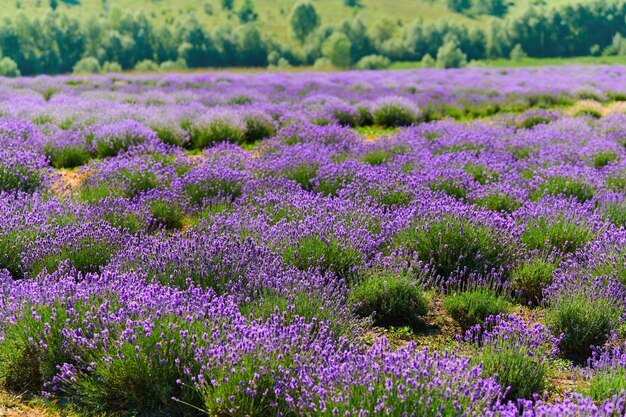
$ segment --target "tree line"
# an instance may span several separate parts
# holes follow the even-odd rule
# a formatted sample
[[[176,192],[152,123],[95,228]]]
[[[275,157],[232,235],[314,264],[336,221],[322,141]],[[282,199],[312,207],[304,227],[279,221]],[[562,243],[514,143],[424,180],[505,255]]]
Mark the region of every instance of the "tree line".
[[[266,33],[258,19],[253,0],[246,0],[237,11],[240,20],[235,24],[226,21],[217,27],[208,27],[194,17],[158,24],[141,12],[124,14],[117,10],[109,12],[106,17],[94,17],[81,21],[52,10],[43,18],[31,18],[21,15],[0,22],[0,74],[7,76],[131,70],[147,70],[213,67],[251,67],[308,65],[367,68],[382,68],[396,61],[422,61],[425,66],[455,67],[472,60],[527,56],[536,57],[557,57],[626,54],[626,0],[603,0],[554,8],[538,2],[520,14],[492,20],[489,24],[472,26],[444,21],[427,22],[419,18],[408,24],[386,19],[367,25],[358,16],[335,25],[324,24],[313,2],[301,1],[294,5],[288,18],[293,42],[282,42]],[[480,10],[487,3],[483,1],[461,2],[459,7]],[[222,7],[233,7],[231,0],[223,0]],[[502,2],[487,2],[497,6]]]

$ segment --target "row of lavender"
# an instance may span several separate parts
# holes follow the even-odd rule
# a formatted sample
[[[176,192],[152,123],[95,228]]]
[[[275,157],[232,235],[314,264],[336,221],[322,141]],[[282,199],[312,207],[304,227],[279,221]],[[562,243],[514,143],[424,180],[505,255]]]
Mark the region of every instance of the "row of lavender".
[[[31,120],[42,125],[51,123],[64,129],[106,124],[129,118],[137,121],[159,133],[167,140],[168,134],[177,139],[188,140],[189,131],[180,126],[207,125],[211,119],[224,115],[239,121],[248,110],[260,111],[285,118],[314,120],[318,123],[367,124],[373,122],[365,111],[386,95],[407,99],[422,108],[422,116],[430,119],[445,116],[460,117],[493,114],[503,109],[517,111],[536,106],[544,107],[567,103],[574,99],[587,98],[599,100],[624,99],[623,88],[626,72],[622,67],[571,67],[566,68],[508,69],[504,70],[477,68],[443,72],[436,70],[390,72],[382,71],[315,74],[307,73],[283,74],[209,74],[130,77],[124,76],[94,76],[87,78],[65,77],[39,77],[30,79],[4,80],[0,86],[0,112],[7,117]]]
[[[132,410],[141,413],[232,415],[551,415],[621,415],[626,411],[624,325],[626,290],[626,202],[626,115],[569,118],[556,112],[538,111],[465,124],[448,121],[423,123],[368,142],[347,126],[310,124],[320,118],[299,108],[295,83],[283,85],[292,99],[261,104],[267,76],[254,76],[246,94],[260,97],[247,104],[211,110],[211,85],[193,93],[196,115],[219,113],[222,124],[239,123],[240,130],[211,121],[202,134],[199,119],[179,116],[176,94],[185,95],[190,87],[171,81],[173,89],[157,93],[137,81],[121,96],[92,86],[80,93],[57,93],[40,106],[16,105],[0,124],[2,147],[0,159],[0,265],[2,272],[0,376],[5,387],[67,399],[92,413]],[[396,350],[382,337],[369,344],[372,326],[409,325],[418,333],[432,311],[440,306],[457,321],[459,337],[449,350],[434,352],[411,343]],[[394,121],[421,117],[415,99],[408,93],[392,105],[380,105]],[[198,154],[184,150],[187,143],[212,133],[217,125],[222,136],[192,145],[202,149],[213,142],[240,142],[270,135],[252,150],[221,143]],[[119,103],[120,97],[146,97],[153,94],[166,96],[162,114],[140,105]],[[580,392],[561,395],[551,376],[557,372],[572,374]],[[180,129],[182,142],[170,141],[146,116]],[[372,90],[354,99],[364,102],[386,92],[381,78]],[[427,72],[435,80],[452,74],[462,80],[477,76],[471,72]],[[612,89],[609,76],[596,83],[601,95]],[[363,82],[368,76],[334,75],[319,76]],[[537,314],[516,313],[516,302]],[[70,174],[52,167],[81,166]],[[16,81],[28,91],[38,81]],[[342,102],[358,114],[359,102]],[[564,358],[577,366],[561,370]],[[397,78],[417,77],[416,73],[402,73]],[[60,85],[66,80],[52,79],[46,83]],[[619,69],[602,69],[619,77]]]

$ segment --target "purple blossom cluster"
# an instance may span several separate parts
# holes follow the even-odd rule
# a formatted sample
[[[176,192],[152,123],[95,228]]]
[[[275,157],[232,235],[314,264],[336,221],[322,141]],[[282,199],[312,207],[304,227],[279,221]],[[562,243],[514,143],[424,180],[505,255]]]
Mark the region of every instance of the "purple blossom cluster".
[[[19,79],[3,85],[0,128],[0,382],[7,389],[45,395],[73,403],[88,414],[127,412],[143,415],[293,416],[614,416],[626,413],[624,357],[626,298],[626,115],[572,116],[567,110],[539,108],[549,102],[565,105],[583,97],[606,103],[626,78],[623,68],[591,67],[587,68],[380,72],[328,74],[218,74]],[[499,310],[462,335],[442,307],[441,299],[479,290],[497,300],[493,305],[516,305],[519,315]],[[554,387],[553,373],[564,363],[586,380],[568,393]],[[382,311],[359,315],[357,292]],[[405,327],[375,328],[384,312]],[[470,121],[495,103],[504,113]],[[447,332],[445,348],[428,344],[436,332]],[[480,317],[485,307],[480,299],[464,317]],[[409,343],[393,338],[406,327],[411,334]],[[428,314],[402,310],[420,305]]]

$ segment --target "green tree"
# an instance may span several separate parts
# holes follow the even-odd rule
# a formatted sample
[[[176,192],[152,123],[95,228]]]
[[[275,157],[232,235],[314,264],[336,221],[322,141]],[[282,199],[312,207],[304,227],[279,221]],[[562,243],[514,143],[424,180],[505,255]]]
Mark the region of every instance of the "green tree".
[[[450,10],[456,12],[462,12],[470,8],[471,4],[470,0],[447,0],[447,5]]]
[[[334,32],[324,43],[322,47],[322,55],[330,61],[335,66],[341,68],[346,68],[350,66],[351,62],[350,49],[351,51],[351,43],[348,37],[343,32]]]
[[[259,28],[253,24],[249,24],[243,26],[240,30],[240,41],[238,47],[238,54],[240,58],[239,64],[244,66],[261,67],[267,66],[267,62],[268,50],[266,42],[263,41]]]
[[[511,51],[509,56],[511,60],[515,61],[519,61],[527,57],[527,55],[524,51],[520,44],[516,44],[512,50]]]
[[[73,70],[73,74],[86,74],[101,73],[101,67],[99,61],[94,57],[84,57],[74,65]]]
[[[229,11],[233,9],[234,5],[234,1],[232,0],[222,0],[221,3],[222,9],[226,11]]]
[[[438,68],[460,68],[466,66],[467,62],[467,55],[460,49],[457,38],[452,37],[448,37],[444,44],[438,49],[436,62]]]
[[[245,0],[238,12],[239,20],[240,18],[241,23],[247,23],[252,22],[257,20],[258,16],[255,10],[253,0]]]
[[[19,77],[21,74],[17,65],[11,58],[7,57],[3,57],[0,61],[0,76],[7,77]]]
[[[307,1],[300,1],[294,5],[291,13],[290,20],[291,28],[296,38],[301,42],[303,42],[309,34],[319,26],[320,22],[320,18],[314,5]]]

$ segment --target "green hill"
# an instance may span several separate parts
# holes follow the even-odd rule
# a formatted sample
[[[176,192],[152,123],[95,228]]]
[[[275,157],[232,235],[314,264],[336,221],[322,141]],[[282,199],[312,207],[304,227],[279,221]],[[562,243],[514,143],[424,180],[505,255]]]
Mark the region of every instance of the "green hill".
[[[84,21],[94,17],[115,18],[119,13],[137,12],[141,11],[158,23],[167,23],[183,20],[188,16],[192,16],[208,26],[216,26],[223,22],[239,23],[236,12],[244,0],[234,0],[234,6],[232,11],[222,9],[220,0],[57,0],[57,11]],[[344,0],[313,0],[323,24],[336,24],[358,15],[366,25],[370,26],[383,19],[388,19],[401,25],[421,18],[427,21],[441,20],[461,22],[470,26],[478,25],[494,18],[489,16],[471,17],[450,11],[445,0],[360,0],[360,7],[346,7]],[[288,24],[289,14],[296,0],[252,0],[259,17],[258,22],[264,30],[283,42],[291,38]],[[51,9],[51,0],[5,0],[0,11],[0,17],[14,17],[22,13],[30,17],[45,16]],[[529,6],[533,0],[516,0],[509,10],[508,15],[515,14]],[[591,2],[589,0],[549,0],[548,6]]]

